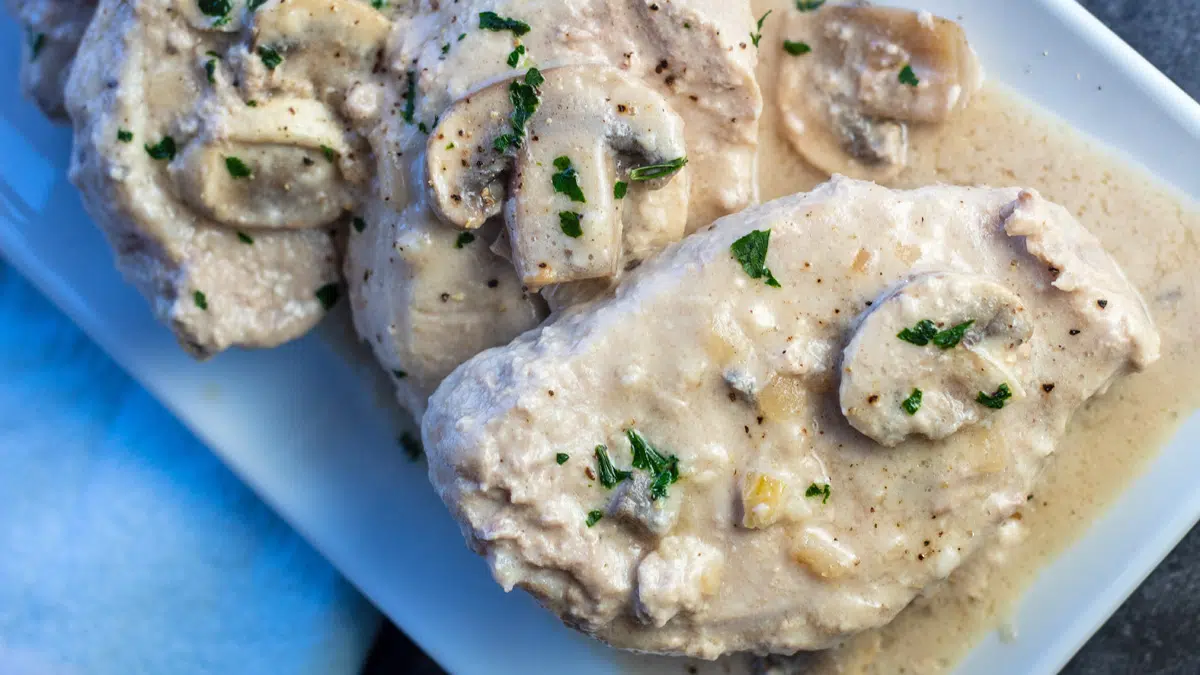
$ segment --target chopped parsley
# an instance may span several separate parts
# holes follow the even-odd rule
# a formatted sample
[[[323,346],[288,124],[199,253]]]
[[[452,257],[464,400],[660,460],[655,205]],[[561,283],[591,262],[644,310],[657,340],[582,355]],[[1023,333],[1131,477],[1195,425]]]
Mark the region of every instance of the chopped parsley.
[[[510,116],[510,126],[513,132],[502,135],[493,140],[493,148],[497,151],[502,153],[512,148],[520,147],[525,134],[525,125],[535,112],[540,104],[540,95],[538,89],[545,79],[537,68],[529,68],[524,78],[512,81],[509,86],[509,98],[515,108]]]
[[[226,156],[224,159],[227,170],[233,178],[249,178],[252,174],[251,170],[240,158],[232,156]]]
[[[652,501],[667,497],[667,488],[678,480],[679,475],[678,466],[678,458],[674,455],[665,457],[655,448],[649,444],[641,434],[634,429],[630,428],[625,431],[631,445],[633,457],[632,467],[650,472],[654,476],[649,490]]]
[[[828,483],[822,484],[812,483],[806,490],[805,495],[807,498],[822,497],[822,504],[826,504],[831,494],[831,487]]]
[[[315,292],[315,296],[322,306],[324,310],[328,311],[337,303],[340,297],[340,290],[337,283],[329,283],[318,288]]]
[[[797,10],[803,12],[818,10],[825,2],[825,0],[796,0],[795,5]]]
[[[448,43],[444,43],[441,48],[441,51],[442,55],[447,55],[450,49],[450,44]]]
[[[247,234],[241,231],[237,231],[236,234],[237,237],[240,242],[247,245],[254,245],[254,239]]]
[[[195,306],[204,311],[208,311],[208,304],[206,296],[202,291],[196,290],[193,294],[193,299]]]
[[[232,2],[229,0],[198,0],[198,6],[202,13],[208,16],[217,17],[224,17],[232,10]]]
[[[530,31],[530,26],[523,22],[512,18],[502,17],[494,12],[488,11],[479,13],[479,28],[497,32],[510,31],[515,35],[519,37]]]
[[[470,232],[461,232],[457,237],[454,246],[457,249],[461,249],[473,242],[476,238],[474,234]]]
[[[132,141],[133,137],[133,133],[131,131],[123,129],[119,129],[116,136],[119,142],[128,143]]]
[[[907,64],[900,70],[898,78],[900,83],[914,87],[918,85],[920,81],[915,74],[910,64]]]
[[[514,49],[507,57],[506,62],[511,68],[516,68],[521,58],[526,52],[525,46],[519,44]]]
[[[247,107],[256,107],[259,105],[258,104],[257,100],[251,99],[246,102]]]
[[[425,122],[421,121],[423,122],[418,123],[418,129],[421,133],[428,134],[429,130]]]
[[[936,346],[944,350],[953,348],[959,344],[963,338],[967,330],[974,322],[974,319],[958,324],[948,329],[939,332],[930,339]]]
[[[757,32],[752,32],[750,35],[753,45],[757,48],[762,36],[761,30],[762,32],[763,25],[768,16],[774,11],[770,10],[757,20]]]
[[[263,64],[267,69],[272,71],[282,63],[283,57],[273,48],[265,46],[261,46],[256,50]]]
[[[445,146],[445,150],[453,150],[456,146],[454,142],[450,142]]]
[[[460,42],[466,38],[466,33],[461,33],[456,40]]]
[[[207,80],[211,84],[215,84],[215,77],[217,62],[218,58],[210,58],[205,63],[204,68]]]
[[[563,233],[572,238],[577,238],[583,235],[581,224],[581,214],[576,212],[563,211],[559,212],[560,227]]]
[[[402,370],[397,369],[391,371],[392,375],[397,379],[403,379],[407,377],[407,372]]]
[[[537,68],[530,68],[527,72],[525,78],[525,83],[533,87],[539,87],[544,83],[545,79]]]
[[[44,33],[34,33],[30,32],[29,38],[30,50],[30,61],[36,60],[44,46],[45,45],[46,37]]]
[[[918,388],[914,388],[909,396],[901,402],[901,406],[904,411],[911,416],[916,414],[919,410],[921,406],[923,397],[923,392]]]
[[[755,279],[764,278],[766,285],[779,289],[781,285],[776,279],[766,265],[766,261],[771,230],[767,230],[755,230],[734,242],[731,246],[731,251],[733,256],[750,278]]]
[[[629,178],[633,181],[646,181],[664,177],[674,173],[686,165],[688,161],[686,157],[681,157],[667,162],[638,167],[630,171]]]
[[[588,513],[585,523],[586,522],[587,527],[591,528],[599,521],[601,520],[604,515],[602,511],[598,510],[593,510]]]
[[[417,76],[414,70],[406,72],[407,81],[406,90],[404,95],[405,105],[402,114],[402,119],[409,124],[414,124],[415,101],[416,95],[416,84]]]
[[[566,463],[569,459],[569,455],[566,453],[557,453],[555,458],[558,465],[562,465]]]
[[[931,320],[925,319],[920,321],[912,328],[905,328],[897,334],[897,337],[902,340],[918,346],[925,346],[939,332]]]
[[[786,52],[791,55],[796,56],[807,54],[812,51],[811,47],[805,42],[799,41],[783,40],[783,47]]]
[[[418,461],[424,453],[423,446],[420,439],[407,432],[403,432],[400,436],[398,440],[405,454],[410,461]]]
[[[144,144],[144,148],[151,158],[157,160],[173,160],[176,153],[176,145],[174,139],[170,136],[164,136],[159,143],[154,145]]]
[[[352,220],[352,226],[356,232],[361,233],[366,229],[367,225],[366,221],[361,217],[356,216]]]
[[[572,202],[586,203],[586,199],[577,181],[577,174],[571,163],[570,159],[566,156],[560,156],[554,160],[554,167],[559,171],[552,175],[552,185],[556,193],[567,195]]]
[[[247,7],[249,11],[256,11],[260,7],[265,4],[266,4],[267,0],[248,0]]]
[[[986,407],[999,410],[1004,408],[1006,401],[1012,397],[1012,393],[1007,383],[1001,383],[995,392],[990,395],[979,391],[976,402]]]
[[[335,150],[331,147],[326,145],[321,145],[320,148],[321,151],[326,160],[330,162],[334,162],[336,158],[337,154]]]
[[[371,6],[377,10],[381,10],[385,8],[387,4],[386,0],[371,0]]]
[[[615,199],[622,199],[627,195],[628,185],[625,181],[617,181],[614,186],[613,194]]]
[[[607,446],[601,444],[596,446],[594,452],[597,462],[599,479],[603,487],[607,489],[611,489],[621,482],[630,477],[631,472],[616,469],[609,458]]]

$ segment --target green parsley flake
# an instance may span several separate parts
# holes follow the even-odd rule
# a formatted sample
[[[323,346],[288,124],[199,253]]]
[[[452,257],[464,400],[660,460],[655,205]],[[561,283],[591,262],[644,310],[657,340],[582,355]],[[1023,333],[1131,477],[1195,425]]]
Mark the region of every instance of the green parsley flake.
[[[607,489],[611,489],[631,476],[631,472],[616,469],[609,458],[607,446],[601,444],[595,447],[594,452],[597,462],[599,479],[603,487]]]
[[[557,453],[555,458],[558,465],[562,465],[566,463],[569,459],[569,455],[565,453]]]
[[[460,42],[466,38],[467,34],[465,33],[461,33],[456,40]]]
[[[530,31],[530,26],[523,22],[512,18],[502,17],[494,12],[488,11],[480,13],[479,17],[480,21],[479,28],[497,32],[506,31],[510,31],[518,37],[522,36]]]
[[[173,160],[176,153],[176,145],[174,139],[170,136],[164,136],[157,145],[144,144],[144,148],[151,158],[157,160]]]
[[[520,147],[525,133],[525,125],[535,112],[540,104],[540,94],[537,88],[546,81],[537,68],[530,68],[522,80],[513,80],[509,86],[509,98],[515,108],[510,116],[510,127],[513,133],[506,133],[494,139],[493,148],[498,152],[504,153],[510,149]]]
[[[31,30],[29,35],[30,55],[30,61],[36,60],[45,44],[46,36],[44,33],[32,33]]]
[[[386,0],[371,0],[371,5],[374,9],[379,10],[383,10],[387,5]]]
[[[366,229],[367,225],[365,220],[361,217],[354,217],[352,220],[352,226],[356,232],[361,233]]]
[[[667,497],[667,489],[669,485],[677,482],[679,476],[678,465],[678,458],[673,455],[665,457],[658,450],[648,443],[642,435],[634,429],[630,428],[625,431],[631,446],[633,458],[632,464],[633,468],[648,471],[654,476],[650,488],[651,499],[655,500]]]
[[[818,10],[825,2],[825,0],[796,0],[795,5],[797,10],[803,12]]]
[[[226,156],[224,159],[227,170],[233,178],[249,178],[252,174],[251,170],[240,158],[232,156]]]
[[[525,78],[525,83],[533,87],[540,87],[542,83],[544,83],[545,79],[537,68],[530,68],[527,72]]]
[[[958,324],[948,329],[939,332],[930,339],[936,346],[944,350],[951,349],[957,346],[963,338],[967,330],[974,322],[974,319]]]
[[[755,230],[734,242],[731,246],[731,251],[733,256],[750,278],[755,279],[763,278],[766,285],[779,289],[781,285],[776,279],[766,265],[766,259],[769,247],[770,229],[766,230]]]
[[[272,71],[282,63],[283,57],[273,48],[265,46],[258,47],[257,52],[263,64],[267,69]]]
[[[202,13],[208,16],[217,17],[224,17],[232,10],[232,4],[230,0],[198,0],[198,6]]]
[[[567,195],[572,202],[586,203],[586,199],[577,181],[577,174],[568,157],[560,156],[554,160],[554,165],[558,172],[552,175],[552,185],[556,193]]]
[[[822,504],[826,504],[831,494],[831,488],[829,484],[822,484],[812,483],[806,490],[805,495],[807,498],[822,497]]]
[[[400,436],[398,440],[405,454],[410,461],[417,461],[423,456],[424,452],[423,446],[420,439],[407,432],[403,432]]]
[[[526,49],[524,45],[517,45],[515,49],[507,56],[506,63],[512,68],[516,68],[522,56],[526,54]]]
[[[914,87],[918,85],[920,80],[918,79],[910,65],[906,64],[901,70],[898,77],[900,83]]]
[[[405,96],[404,94],[405,106],[401,116],[407,124],[414,124],[414,119],[417,75],[413,70],[406,73],[407,82]]]
[[[622,199],[626,196],[628,188],[628,184],[623,181],[617,181],[614,186],[614,199]]]
[[[807,54],[812,51],[811,46],[802,41],[798,41],[784,40],[783,47],[786,52],[791,55],[796,56]]]
[[[133,134],[131,131],[123,129],[119,129],[117,133],[117,137],[118,141],[125,143],[131,142],[133,138]]]
[[[939,332],[931,320],[925,319],[920,321],[912,328],[905,328],[897,334],[897,337],[902,340],[918,346],[925,346]]]
[[[337,303],[340,297],[340,289],[336,283],[329,283],[317,289],[314,294],[316,298],[320,303],[324,310],[328,311]]]
[[[986,407],[999,410],[1004,408],[1005,402],[1012,397],[1012,393],[1007,383],[1002,383],[993,394],[987,394],[979,391],[976,402]]]
[[[326,145],[321,145],[320,148],[321,151],[326,160],[330,162],[334,162],[338,153],[331,147]]]
[[[266,4],[267,0],[250,0],[247,4],[248,10],[252,12],[256,10],[263,5]]]
[[[911,416],[916,414],[919,410],[921,406],[923,397],[923,392],[918,388],[914,388],[910,396],[901,402],[901,406],[904,411]]]
[[[588,513],[586,520],[586,525],[590,528],[594,526],[597,522],[601,520],[604,515],[602,511],[598,510],[593,510]]]
[[[193,299],[195,306],[204,311],[208,311],[208,304],[206,296],[202,291],[196,290],[193,294]]]
[[[241,231],[237,231],[236,234],[237,237],[240,242],[247,245],[254,245],[254,239],[247,234]]]
[[[441,48],[441,51],[442,55],[447,55],[450,49],[450,44],[448,43],[444,43]]]
[[[635,181],[644,181],[656,179],[671,175],[686,165],[688,161],[685,156],[663,163],[644,166],[633,169],[629,175],[630,180]]]
[[[445,150],[453,150],[456,146],[454,142],[450,142],[445,146]]]
[[[476,238],[475,235],[470,232],[461,232],[457,237],[454,246],[457,249],[461,249],[473,242]]]
[[[407,372],[402,370],[397,369],[391,371],[392,375],[397,379],[403,379],[407,377]]]
[[[581,224],[581,214],[574,212],[563,211],[559,213],[560,227],[563,233],[572,238],[577,238],[583,235]]]
[[[246,105],[249,107],[256,107],[258,106],[258,102],[253,99],[246,101]]]
[[[207,80],[211,84],[215,84],[215,76],[217,64],[217,58],[211,58],[205,62],[204,68]]]
[[[761,30],[762,32],[763,25],[768,16],[774,11],[770,10],[757,20],[757,32],[750,33],[751,40],[754,46],[757,48],[762,36]]]

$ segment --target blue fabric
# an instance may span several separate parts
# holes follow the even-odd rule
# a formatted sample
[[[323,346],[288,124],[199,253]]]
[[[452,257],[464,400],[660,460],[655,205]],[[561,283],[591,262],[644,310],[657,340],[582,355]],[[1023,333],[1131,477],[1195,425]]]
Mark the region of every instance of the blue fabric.
[[[358,593],[167,412],[13,270],[0,262],[0,673],[228,674],[353,673],[361,666],[380,616]]]

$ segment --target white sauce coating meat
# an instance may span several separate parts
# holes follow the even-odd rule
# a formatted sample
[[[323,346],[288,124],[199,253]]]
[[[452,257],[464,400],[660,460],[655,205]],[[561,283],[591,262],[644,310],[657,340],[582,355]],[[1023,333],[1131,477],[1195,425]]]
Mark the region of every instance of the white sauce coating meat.
[[[25,39],[21,49],[21,86],[25,95],[36,103],[47,117],[58,120],[65,118],[64,89],[77,49],[96,7],[96,0],[7,0],[9,11],[23,28]]]
[[[612,298],[564,312],[511,344],[476,356],[448,377],[432,398],[422,427],[432,480],[475,550],[486,556],[499,584],[526,589],[569,623],[619,647],[710,657],[737,650],[784,652],[830,646],[858,632],[887,623],[921,591],[946,578],[1020,508],[1075,410],[1119,376],[1157,359],[1159,339],[1140,297],[1094,238],[1063,209],[1021,189],[935,187],[902,192],[837,177],[812,193],[784,198],[724,219],[674,246],[630,275]],[[987,410],[938,442],[912,435],[894,447],[879,445],[847,423],[838,397],[846,363],[868,352],[885,379],[913,380],[935,392],[992,336],[1021,336],[1025,366],[1000,370],[1013,396],[980,390],[969,403]],[[981,326],[949,349],[904,341],[871,320],[892,316],[891,297],[924,286],[914,308],[936,325],[975,318]],[[765,257],[732,256],[771,232]],[[993,323],[1018,308],[1029,330]],[[649,493],[642,506],[627,504],[630,489]],[[895,354],[890,366],[876,356]]]
[[[603,294],[624,268],[717,216],[738,210],[754,200],[754,166],[761,98],[754,76],[755,50],[743,43],[754,24],[747,2],[611,0],[552,3],[475,0],[424,4],[411,19],[399,19],[388,58],[383,122],[370,136],[377,159],[377,187],[364,209],[373,234],[351,237],[345,266],[357,331],[372,346],[380,363],[395,375],[400,403],[420,415],[429,394],[454,367],[484,349],[505,343],[541,322],[548,312],[546,300],[532,292],[547,284],[546,295],[556,307]],[[631,181],[632,169],[665,159],[682,148],[688,165],[655,181]],[[586,203],[550,189],[560,156],[569,160]],[[512,127],[517,101],[538,91],[538,107],[518,131]],[[517,23],[493,31],[480,26],[486,12]],[[506,231],[481,224],[505,210]],[[577,213],[582,236],[569,235],[572,224],[562,213]],[[502,152],[494,144],[506,133],[519,137]],[[628,184],[625,198],[616,198],[617,179]]]

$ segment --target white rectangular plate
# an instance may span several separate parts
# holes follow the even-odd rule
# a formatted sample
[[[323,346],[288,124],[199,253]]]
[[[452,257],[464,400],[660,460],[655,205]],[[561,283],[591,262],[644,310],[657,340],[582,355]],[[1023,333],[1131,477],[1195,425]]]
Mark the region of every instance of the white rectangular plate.
[[[521,593],[506,595],[492,582],[484,563],[465,548],[458,530],[426,482],[423,465],[410,463],[396,447],[394,415],[374,384],[373,366],[349,360],[327,340],[315,335],[272,351],[226,353],[203,365],[189,360],[151,316],[145,302],[117,275],[104,239],[91,223],[66,177],[70,133],[47,122],[16,94],[17,46],[25,34],[7,18],[0,23],[0,251],[201,438],[394,621],[447,669],[456,673],[568,672],[579,675],[616,672],[628,659],[565,628]],[[1071,0],[925,0],[919,6],[963,22],[989,74],[1200,200],[1200,107]],[[1191,451],[1200,439],[1200,417],[1193,417],[1144,474],[1085,536],[1045,570],[1024,597],[1016,617],[1020,638],[1007,644],[989,635],[960,667],[959,673],[1050,673],[1059,669],[1200,517],[1200,455]]]

